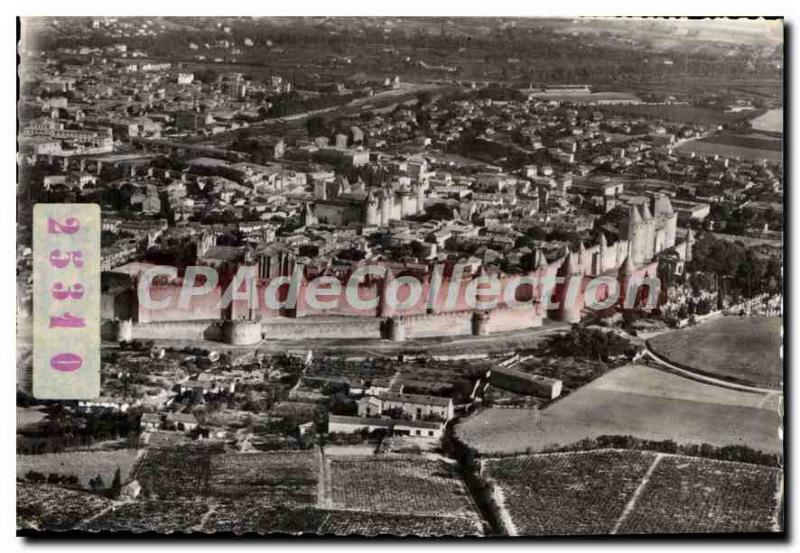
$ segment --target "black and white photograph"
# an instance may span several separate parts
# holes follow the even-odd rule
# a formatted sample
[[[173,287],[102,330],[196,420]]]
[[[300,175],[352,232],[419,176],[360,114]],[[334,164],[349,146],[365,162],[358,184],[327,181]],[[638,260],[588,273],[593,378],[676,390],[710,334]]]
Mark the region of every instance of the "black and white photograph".
[[[22,16],[17,19],[16,168],[15,221],[16,353],[16,529],[20,537],[218,536],[297,540],[306,537],[542,538],[707,536],[785,538],[785,422],[785,167],[786,22],[781,18],[450,16],[198,16],[187,10],[185,16]]]

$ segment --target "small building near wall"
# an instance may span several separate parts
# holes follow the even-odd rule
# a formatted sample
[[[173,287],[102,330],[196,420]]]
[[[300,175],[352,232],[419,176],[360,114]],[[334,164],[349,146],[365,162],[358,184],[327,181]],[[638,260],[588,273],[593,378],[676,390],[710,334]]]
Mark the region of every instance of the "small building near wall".
[[[562,389],[562,381],[557,379],[529,373],[512,368],[500,367],[496,367],[491,369],[490,384],[494,386],[520,394],[532,395],[540,397],[545,397],[549,399],[554,399],[560,396]]]
[[[193,414],[177,413],[171,413],[165,416],[165,427],[172,430],[181,431],[190,431],[196,429],[199,423]]]
[[[356,433],[365,429],[370,432],[381,430],[398,435],[414,437],[439,439],[443,436],[445,423],[441,422],[424,421],[402,420],[387,418],[361,417],[329,415],[328,428],[328,433]]]
[[[379,416],[387,412],[393,412],[393,418],[407,418],[412,420],[437,419],[444,421],[450,420],[454,415],[454,407],[451,399],[442,397],[412,394],[401,394],[389,392],[384,392],[379,394],[367,396],[358,401],[358,415],[364,417],[372,417]]]

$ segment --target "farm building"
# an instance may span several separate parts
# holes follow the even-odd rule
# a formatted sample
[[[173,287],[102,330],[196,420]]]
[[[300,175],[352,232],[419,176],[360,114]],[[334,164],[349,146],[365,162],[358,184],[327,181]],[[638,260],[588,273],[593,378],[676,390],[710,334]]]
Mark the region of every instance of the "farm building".
[[[384,392],[376,395],[366,396],[358,401],[358,414],[362,417],[378,416],[387,411],[397,412],[414,420],[432,417],[446,421],[454,417],[454,408],[452,399],[435,396]]]
[[[140,430],[159,430],[161,423],[161,419],[160,415],[150,413],[146,413],[141,416],[140,422]]]
[[[120,398],[104,397],[98,397],[97,399],[87,400],[77,400],[76,409],[79,413],[125,413],[130,406],[130,403]]]
[[[333,433],[354,433],[366,428],[370,431],[382,429],[395,434],[416,437],[442,438],[445,423],[436,422],[409,420],[396,420],[388,418],[361,417],[329,415],[328,432]]]
[[[165,424],[167,428],[173,429],[179,431],[189,431],[195,429],[199,423],[193,414],[177,413],[170,413],[165,418]]]
[[[562,389],[562,381],[557,379],[545,377],[544,376],[527,373],[516,369],[503,367],[497,367],[492,369],[490,379],[491,385],[517,393],[521,394],[541,396],[554,399],[560,396]]]
[[[122,487],[120,492],[120,496],[129,499],[134,499],[138,497],[141,492],[141,486],[137,480],[134,480]]]

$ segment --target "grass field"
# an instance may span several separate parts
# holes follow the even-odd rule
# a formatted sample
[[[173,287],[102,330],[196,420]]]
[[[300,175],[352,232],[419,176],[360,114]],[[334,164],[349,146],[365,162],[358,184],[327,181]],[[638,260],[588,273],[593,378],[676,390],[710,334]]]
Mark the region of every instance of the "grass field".
[[[16,409],[17,419],[16,428],[20,429],[30,425],[33,425],[40,422],[46,418],[46,412],[40,407],[29,408],[17,407]]]
[[[782,159],[782,153],[780,149],[760,149],[744,147],[731,144],[714,143],[701,139],[691,141],[680,145],[677,149],[678,152],[687,153],[694,153],[698,155],[708,156],[719,155],[725,157],[737,157],[747,161],[755,161],[766,160],[772,162],[780,162]]]
[[[626,365],[610,372],[537,413],[529,409],[486,409],[468,418],[456,428],[457,435],[468,445],[485,454],[538,452],[550,446],[564,446],[602,435],[630,435],[649,440],[672,440],[682,444],[745,445],[770,453],[782,451],[782,444],[777,435],[781,422],[777,396],[738,391],[703,383],[642,365]]]
[[[775,109],[773,110],[769,110],[761,116],[757,117],[750,122],[753,129],[758,130],[772,132],[783,132],[783,109]]]
[[[753,317],[747,318],[726,317],[681,330],[662,334],[649,339],[648,344],[654,353],[679,366],[695,369],[699,372],[736,382],[781,389],[783,378],[780,351],[782,341],[780,332],[782,321],[780,317]]]
[[[779,469],[769,467],[647,452],[603,450],[585,452],[548,454],[485,460],[481,475],[499,490],[506,517],[518,535],[631,534],[750,532],[777,531]]]
[[[54,473],[62,475],[74,475],[78,477],[82,486],[87,487],[89,480],[101,475],[106,486],[112,483],[116,469],[120,468],[122,482],[126,482],[137,460],[137,449],[122,449],[105,451],[101,450],[68,452],[37,455],[17,455],[17,477],[24,477],[31,470],[47,475]]]
[[[746,135],[722,133],[719,133],[705,138],[701,141],[708,143],[760,150],[769,150],[781,152],[782,148],[782,142],[779,138],[775,138],[762,134],[750,134]]]
[[[592,104],[601,102],[606,103],[637,104],[642,101],[634,94],[622,92],[610,92],[582,93],[552,93],[544,92],[532,94],[536,99],[548,101],[554,101],[574,103],[581,103]]]
[[[684,105],[652,104],[631,104],[625,105],[604,106],[604,111],[611,115],[618,115],[636,117],[643,117],[647,119],[668,121],[676,123],[688,123],[710,125],[720,125],[733,122],[747,117],[747,113],[736,113],[717,111],[706,108]]]

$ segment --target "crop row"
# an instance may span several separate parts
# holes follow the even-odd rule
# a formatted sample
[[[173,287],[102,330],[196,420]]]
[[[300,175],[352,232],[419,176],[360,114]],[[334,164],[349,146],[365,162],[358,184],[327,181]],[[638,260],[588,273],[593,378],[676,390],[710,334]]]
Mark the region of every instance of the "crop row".
[[[609,451],[573,454],[555,454],[506,458],[487,462],[483,474],[494,482],[502,491],[505,506],[520,535],[584,535],[609,533],[655,458],[652,454],[633,451]]]
[[[631,513],[620,528],[620,533],[639,534],[648,533],[708,533],[731,532],[763,532],[771,530],[777,506],[775,494],[780,474],[778,469],[756,465],[680,457],[663,457],[657,465]]]
[[[379,458],[361,458],[335,459],[331,461],[331,481],[333,506],[344,509],[384,513],[404,513],[422,515],[457,516],[472,518],[477,516],[472,500],[455,466],[444,461],[415,458]]]

